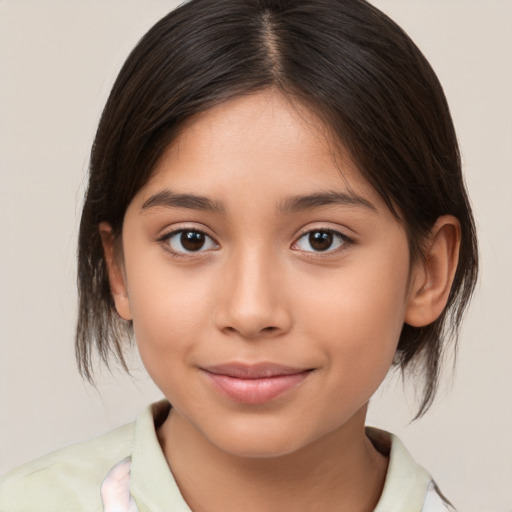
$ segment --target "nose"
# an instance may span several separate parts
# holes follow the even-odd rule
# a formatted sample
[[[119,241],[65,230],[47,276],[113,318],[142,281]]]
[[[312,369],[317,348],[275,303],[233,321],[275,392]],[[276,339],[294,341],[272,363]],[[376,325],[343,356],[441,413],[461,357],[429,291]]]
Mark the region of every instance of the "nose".
[[[257,250],[253,248],[235,256],[229,261],[224,269],[221,287],[222,289],[216,311],[216,320],[217,328],[228,334],[236,334],[246,339],[255,339],[276,337],[285,333],[289,330],[292,324],[292,318],[290,308],[286,300],[286,292],[285,279],[277,264],[276,259],[264,254],[264,250]]]

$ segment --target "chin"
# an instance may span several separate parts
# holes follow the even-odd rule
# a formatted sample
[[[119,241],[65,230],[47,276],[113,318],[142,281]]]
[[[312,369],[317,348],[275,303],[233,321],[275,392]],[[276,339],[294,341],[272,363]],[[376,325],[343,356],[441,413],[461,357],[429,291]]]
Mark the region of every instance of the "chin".
[[[249,420],[233,422],[229,425],[225,424],[216,429],[203,433],[210,443],[220,450],[231,455],[243,458],[274,458],[291,454],[300,450],[316,440],[319,436],[310,435],[306,432],[296,432],[296,426],[281,424],[276,424],[275,419],[268,421],[263,419],[259,421],[249,417]]]
[[[245,439],[233,438],[219,441],[216,446],[221,450],[233,456],[242,458],[263,459],[277,458],[283,456],[289,455],[300,450],[304,445],[300,443],[295,443],[285,438],[287,436],[274,436],[270,435],[259,439]]]

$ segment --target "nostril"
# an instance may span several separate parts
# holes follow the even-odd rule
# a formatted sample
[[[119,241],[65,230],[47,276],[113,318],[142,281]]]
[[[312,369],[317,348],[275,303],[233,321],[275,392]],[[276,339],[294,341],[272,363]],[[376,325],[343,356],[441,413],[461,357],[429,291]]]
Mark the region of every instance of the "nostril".
[[[279,332],[281,330],[275,326],[270,326],[255,330],[253,332],[249,332],[249,330],[245,329],[238,329],[233,326],[227,326],[223,329],[225,333],[238,333],[246,337],[262,337],[271,336]]]

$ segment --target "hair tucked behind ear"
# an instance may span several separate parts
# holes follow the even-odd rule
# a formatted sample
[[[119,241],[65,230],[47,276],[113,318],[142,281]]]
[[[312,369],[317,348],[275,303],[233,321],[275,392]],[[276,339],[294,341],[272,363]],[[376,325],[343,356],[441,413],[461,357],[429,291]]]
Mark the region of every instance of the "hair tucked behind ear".
[[[445,340],[455,336],[477,279],[477,249],[474,223],[461,172],[457,142],[447,103],[437,77],[417,47],[396,24],[364,0],[191,0],[160,20],[141,40],[126,61],[116,81],[102,115],[91,154],[89,183],[80,226],[78,260],[79,315],[76,340],[77,359],[83,376],[92,379],[91,363],[94,346],[106,364],[111,354],[126,369],[122,346],[132,327],[117,316],[110,292],[98,225],[105,220],[118,238],[121,234],[125,210],[138,190],[147,182],[161,154],[190,117],[228,99],[275,86],[294,101],[302,102],[323,120],[406,229],[413,261],[421,257],[421,243],[439,216],[449,214],[456,216],[462,225],[459,263],[446,309],[437,321],[421,329],[404,325],[394,363],[403,370],[420,367],[425,378],[424,396],[417,416],[423,414],[434,399]]]

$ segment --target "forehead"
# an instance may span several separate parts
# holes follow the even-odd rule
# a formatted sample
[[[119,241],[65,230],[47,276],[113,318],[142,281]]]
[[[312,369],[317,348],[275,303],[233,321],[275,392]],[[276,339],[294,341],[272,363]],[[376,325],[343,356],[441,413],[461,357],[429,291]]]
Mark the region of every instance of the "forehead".
[[[362,175],[340,142],[333,137],[330,130],[310,109],[274,90],[267,90],[260,93],[240,97],[224,102],[190,119],[164,153],[148,183],[141,192],[143,201],[160,189],[171,188],[175,191],[207,195],[213,194],[223,196],[242,187],[251,192],[253,201],[262,195],[267,197],[285,192],[289,195],[309,194],[313,192],[340,191],[363,197],[382,206],[382,202],[373,188]]]

